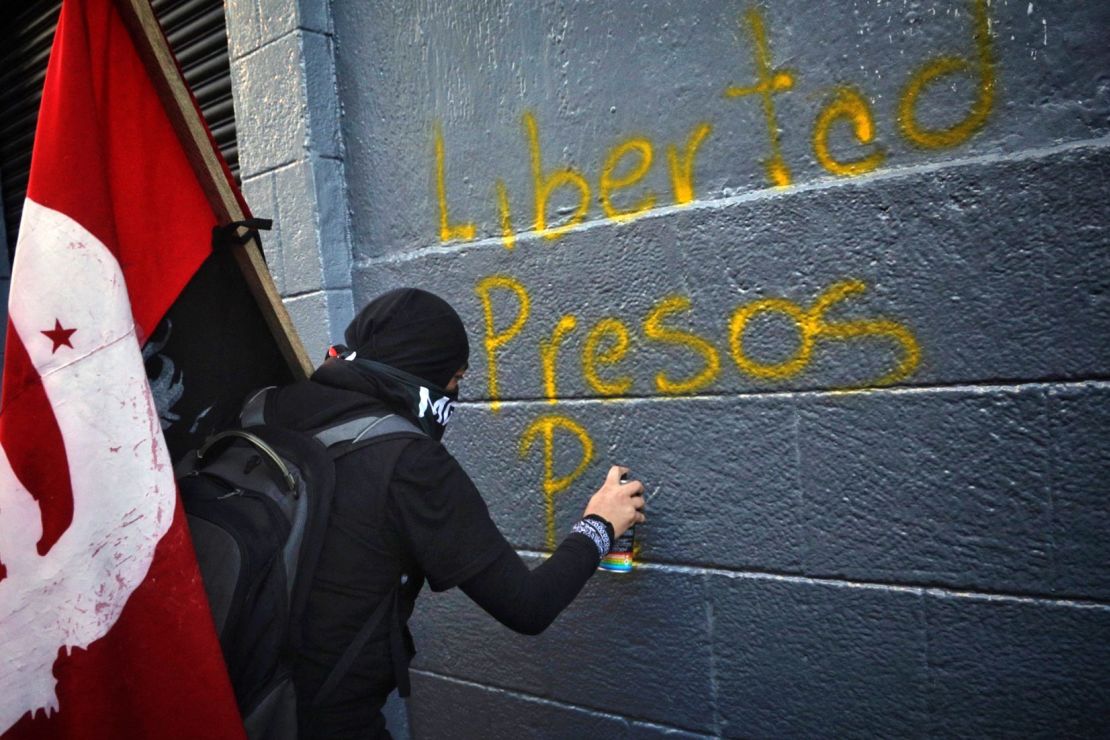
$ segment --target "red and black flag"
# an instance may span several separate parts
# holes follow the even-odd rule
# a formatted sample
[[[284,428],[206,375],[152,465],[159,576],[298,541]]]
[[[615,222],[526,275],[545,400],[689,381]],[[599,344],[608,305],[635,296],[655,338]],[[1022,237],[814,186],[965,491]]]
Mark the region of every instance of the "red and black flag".
[[[197,157],[181,136],[181,127],[126,16],[129,6],[109,0],[65,0],[49,63],[12,276],[0,419],[0,733],[18,737],[242,737],[243,730],[217,641],[173,477],[171,457],[144,366],[142,347],[211,253],[212,227],[232,219],[213,204],[213,185],[198,176]],[[222,188],[234,190],[224,170]]]

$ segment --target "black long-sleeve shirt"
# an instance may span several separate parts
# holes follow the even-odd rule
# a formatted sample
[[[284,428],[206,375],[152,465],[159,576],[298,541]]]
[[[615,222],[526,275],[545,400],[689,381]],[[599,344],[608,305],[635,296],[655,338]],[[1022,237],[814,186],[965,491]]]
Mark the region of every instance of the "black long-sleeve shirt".
[[[386,439],[337,459],[335,492],[329,524],[303,619],[303,641],[298,657],[298,694],[310,734],[325,737],[376,737],[382,724],[379,708],[395,685],[389,619],[379,625],[344,679],[321,707],[306,707],[344,651],[381,601],[397,593],[399,622],[406,623],[425,580],[435,592],[459,586],[475,602],[509,628],[529,635],[541,632],[570,603],[596,569],[600,557],[593,540],[579,533],[569,534],[549,559],[530,571],[492,521],[486,505],[469,476],[439,442],[423,437]],[[275,423],[309,431],[349,418],[381,412],[380,403],[360,392],[308,382],[282,388],[266,413],[276,411]],[[415,651],[406,626],[403,640],[410,655]]]
[[[512,549],[505,549],[498,558],[476,575],[459,585],[465,594],[505,626],[519,633],[534,635],[541,633],[576,596],[598,566],[600,555],[594,542],[583,534],[570,533],[551,557],[531,571]]]

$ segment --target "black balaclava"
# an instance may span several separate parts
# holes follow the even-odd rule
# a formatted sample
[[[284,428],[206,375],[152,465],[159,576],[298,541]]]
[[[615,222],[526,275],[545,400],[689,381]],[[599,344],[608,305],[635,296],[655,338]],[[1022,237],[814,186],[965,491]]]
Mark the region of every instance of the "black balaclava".
[[[363,391],[380,398],[412,418],[434,439],[440,440],[458,394],[444,389],[459,370],[466,367],[469,354],[469,344],[462,320],[450,305],[435,295],[419,289],[403,288],[383,294],[366,305],[345,330],[347,346],[333,347],[328,353],[333,359],[317,370],[312,378],[331,385]]]

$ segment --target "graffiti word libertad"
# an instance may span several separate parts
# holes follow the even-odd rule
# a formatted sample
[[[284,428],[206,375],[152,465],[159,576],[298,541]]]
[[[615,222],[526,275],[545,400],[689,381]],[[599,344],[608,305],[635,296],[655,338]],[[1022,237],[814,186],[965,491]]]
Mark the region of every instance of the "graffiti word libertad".
[[[972,31],[974,51],[971,56],[939,56],[925,63],[908,78],[899,97],[896,118],[898,131],[910,144],[923,149],[946,149],[961,145],[984,126],[994,105],[995,59],[989,34],[987,0],[973,0]],[[855,177],[878,169],[885,161],[888,153],[876,140],[876,121],[865,93],[852,85],[842,85],[829,90],[813,124],[810,138],[815,159],[825,170],[839,177]],[[539,124],[533,112],[524,112],[521,122],[528,149],[532,186],[532,211],[527,228],[546,239],[555,240],[585,220],[595,193],[593,181],[574,166],[547,172],[544,168]],[[762,108],[767,150],[763,163],[769,184],[785,188],[794,182],[790,167],[783,155],[776,98],[795,89],[798,72],[775,66],[762,12],[754,7],[746,12],[742,24],[751,41],[757,78],[749,85],[727,85],[721,94],[740,103],[750,99]],[[656,193],[631,191],[655,165],[655,143],[646,137],[632,137],[610,148],[596,177],[596,196],[604,219],[621,222],[637,218],[659,205]],[[695,174],[698,152],[713,130],[711,122],[701,122],[692,127],[684,141],[666,143],[666,158],[673,204],[680,207],[695,200]],[[976,82],[976,97],[962,118],[946,126],[930,128],[918,119],[919,102],[930,87],[947,84],[954,75],[971,76]],[[433,125],[434,178],[438,208],[438,236],[441,242],[476,239],[478,229],[475,221],[453,221],[449,211],[447,191],[446,146],[441,125]],[[493,188],[502,242],[507,249],[514,249],[519,228],[510,210],[508,188],[499,178]],[[573,212],[553,224],[549,218],[549,202],[553,193],[562,189],[577,196]],[[828,139],[836,126],[847,126],[861,150],[853,156],[834,153]]]

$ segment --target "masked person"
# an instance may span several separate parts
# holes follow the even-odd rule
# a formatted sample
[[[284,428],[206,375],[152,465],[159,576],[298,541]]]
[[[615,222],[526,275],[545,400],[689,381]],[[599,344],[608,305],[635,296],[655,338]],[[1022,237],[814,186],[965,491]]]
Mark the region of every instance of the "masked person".
[[[296,679],[302,737],[389,737],[380,709],[395,686],[408,695],[408,663],[415,650],[406,624],[425,580],[435,592],[457,587],[503,625],[523,634],[540,634],[575,597],[615,538],[643,517],[642,483],[619,481],[625,469],[614,466],[587,505],[583,516],[547,561],[530,571],[496,527],[474,483],[440,442],[468,362],[469,345],[462,321],[450,305],[430,292],[398,288],[368,303],[345,331],[346,347],[335,347],[311,379],[275,390],[266,401],[266,418],[276,425],[308,432],[349,419],[392,413],[416,423],[426,434],[386,438],[337,458],[333,506],[303,619],[302,648],[296,659]],[[321,705],[311,702],[359,631],[379,607],[389,611]]]

